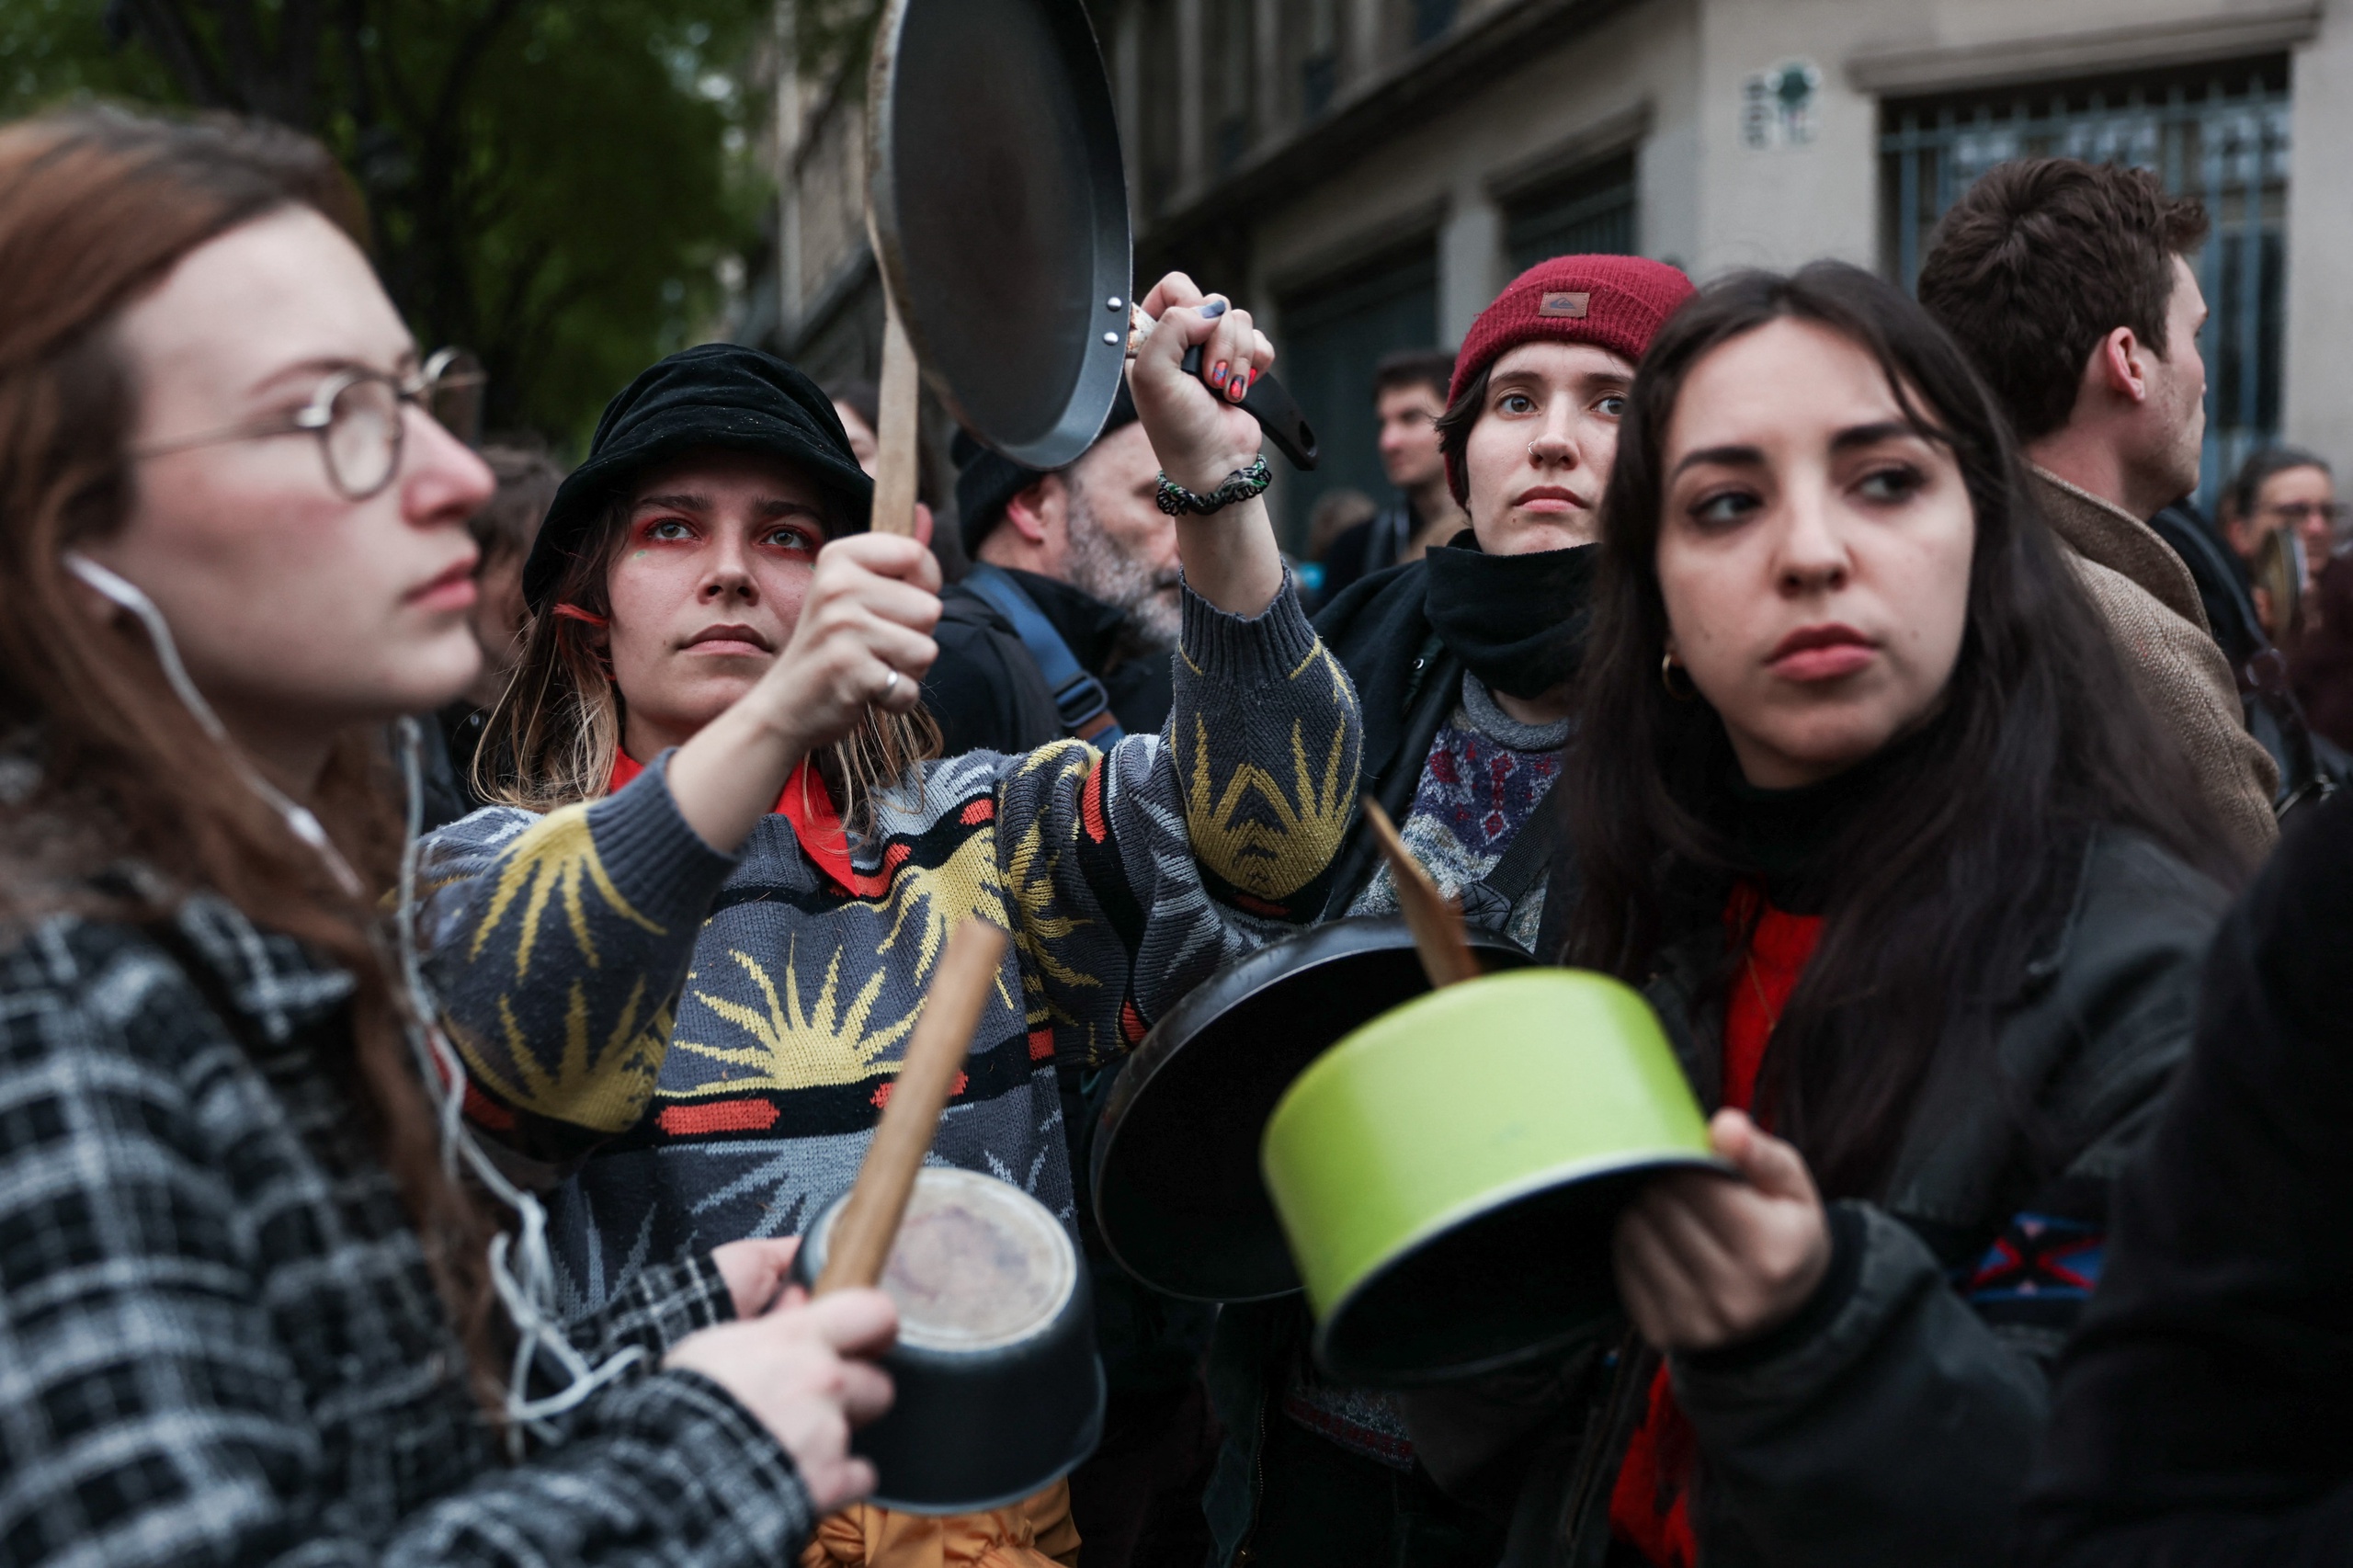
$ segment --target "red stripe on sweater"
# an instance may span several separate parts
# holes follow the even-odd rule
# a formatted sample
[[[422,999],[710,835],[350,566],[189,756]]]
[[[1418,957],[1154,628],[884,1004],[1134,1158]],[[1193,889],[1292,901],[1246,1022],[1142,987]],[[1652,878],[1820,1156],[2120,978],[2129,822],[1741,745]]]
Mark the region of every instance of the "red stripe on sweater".
[[[778,1107],[764,1099],[736,1099],[666,1106],[655,1119],[662,1131],[676,1137],[727,1131],[766,1131],[779,1118]]]

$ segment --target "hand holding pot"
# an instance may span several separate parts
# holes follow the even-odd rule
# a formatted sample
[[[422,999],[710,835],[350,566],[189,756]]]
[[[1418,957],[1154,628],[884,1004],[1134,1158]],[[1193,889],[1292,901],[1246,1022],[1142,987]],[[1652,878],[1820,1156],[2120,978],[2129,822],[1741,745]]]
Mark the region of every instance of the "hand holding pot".
[[[1176,271],[1162,278],[1142,302],[1142,311],[1158,322],[1138,350],[1131,373],[1131,389],[1142,421],[1169,477],[1203,494],[1258,454],[1263,436],[1254,418],[1237,408],[1252,379],[1273,363],[1270,342],[1254,328],[1249,312],[1233,308],[1223,295],[1205,295],[1188,275]],[[1188,349],[1200,346],[1206,378],[1186,375],[1180,366]]]
[[[828,1513],[873,1491],[877,1478],[872,1464],[848,1454],[850,1430],[887,1412],[893,1395],[888,1374],[864,1358],[886,1349],[897,1334],[897,1312],[889,1297],[876,1289],[843,1290],[812,1301],[795,1288],[785,1290],[781,1303],[761,1316],[699,1331],[681,1342],[665,1357],[665,1369],[693,1371],[721,1385],[754,1415],[789,1453],[818,1514]]]
[[[790,1278],[793,1262],[801,1244],[801,1238],[796,1236],[772,1239],[748,1239],[721,1245],[711,1250],[711,1261],[728,1288],[737,1319],[748,1319],[758,1316],[775,1303]]]
[[[1829,1267],[1831,1242],[1826,1215],[1802,1156],[1790,1144],[1763,1131],[1743,1112],[1724,1109],[1712,1119],[1709,1130],[1715,1152],[1736,1168],[1740,1180],[1698,1172],[1677,1172],[1656,1179],[1620,1219],[1613,1255],[1620,1292],[1638,1330],[1650,1344],[1665,1351],[1694,1352],[1721,1348],[1761,1336],[1796,1313],[1816,1289]]]

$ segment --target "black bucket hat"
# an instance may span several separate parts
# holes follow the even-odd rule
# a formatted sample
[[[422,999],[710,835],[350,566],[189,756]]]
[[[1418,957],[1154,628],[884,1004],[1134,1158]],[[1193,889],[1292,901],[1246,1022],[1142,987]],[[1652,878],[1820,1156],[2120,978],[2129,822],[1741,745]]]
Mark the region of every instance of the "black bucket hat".
[[[698,448],[721,447],[777,457],[798,466],[840,503],[840,532],[860,532],[869,527],[873,485],[858,462],[830,399],[795,367],[773,356],[742,345],[710,343],[669,356],[644,371],[608,403],[595,432],[587,460],[563,480],[525,565],[522,585],[527,602],[535,612],[545,608],[566,565],[579,551],[614,492],[646,467]]]

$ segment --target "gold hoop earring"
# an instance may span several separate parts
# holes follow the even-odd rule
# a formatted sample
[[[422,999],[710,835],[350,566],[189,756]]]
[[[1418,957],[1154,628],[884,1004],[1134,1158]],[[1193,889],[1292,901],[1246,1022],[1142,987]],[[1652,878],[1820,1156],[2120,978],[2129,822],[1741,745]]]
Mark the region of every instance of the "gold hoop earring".
[[[1672,700],[1687,703],[1696,699],[1699,696],[1696,684],[1692,683],[1687,672],[1683,687],[1679,690],[1673,677],[1677,667],[1673,654],[1671,651],[1663,653],[1661,666],[1661,679],[1664,689]]]

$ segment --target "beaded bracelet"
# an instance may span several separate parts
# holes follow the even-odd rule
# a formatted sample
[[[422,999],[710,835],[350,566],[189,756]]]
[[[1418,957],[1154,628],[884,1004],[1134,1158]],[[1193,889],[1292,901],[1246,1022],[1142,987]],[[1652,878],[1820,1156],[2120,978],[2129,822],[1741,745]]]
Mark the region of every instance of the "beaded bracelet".
[[[1271,483],[1271,471],[1262,452],[1247,466],[1230,474],[1211,494],[1201,495],[1178,485],[1163,472],[1159,477],[1155,500],[1159,509],[1172,517],[1188,514],[1207,515],[1260,494]]]

